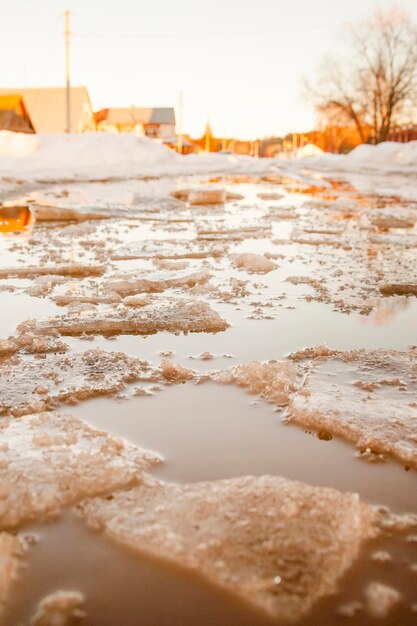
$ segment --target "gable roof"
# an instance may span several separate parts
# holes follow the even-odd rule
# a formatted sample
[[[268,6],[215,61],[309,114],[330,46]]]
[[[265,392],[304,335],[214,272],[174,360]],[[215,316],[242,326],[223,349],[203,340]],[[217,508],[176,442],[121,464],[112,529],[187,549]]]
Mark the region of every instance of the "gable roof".
[[[174,108],[170,107],[155,108],[149,107],[129,107],[127,108],[110,108],[102,109],[95,114],[96,122],[105,121],[110,124],[124,124],[128,125],[133,124],[166,124],[175,125],[175,115]]]
[[[23,99],[20,95],[15,94],[5,95],[0,95],[0,130],[8,130],[18,132],[24,132],[33,133],[34,129]]]
[[[0,94],[7,95],[17,95],[23,98],[34,128],[37,133],[57,133],[66,132],[66,87],[47,87],[45,88],[24,88],[0,89]],[[84,122],[86,110],[90,110],[92,117],[92,109],[88,92],[86,87],[70,87],[70,93],[71,115],[71,132],[79,132],[84,130]]]

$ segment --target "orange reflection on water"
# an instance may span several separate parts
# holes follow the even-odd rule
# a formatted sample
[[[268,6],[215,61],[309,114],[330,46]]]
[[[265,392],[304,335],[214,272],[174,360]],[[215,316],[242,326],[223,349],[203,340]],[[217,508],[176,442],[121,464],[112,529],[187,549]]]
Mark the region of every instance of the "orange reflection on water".
[[[27,206],[9,206],[9,207],[0,207],[0,233],[5,234],[18,234],[27,231],[30,227],[33,220],[31,212]]]

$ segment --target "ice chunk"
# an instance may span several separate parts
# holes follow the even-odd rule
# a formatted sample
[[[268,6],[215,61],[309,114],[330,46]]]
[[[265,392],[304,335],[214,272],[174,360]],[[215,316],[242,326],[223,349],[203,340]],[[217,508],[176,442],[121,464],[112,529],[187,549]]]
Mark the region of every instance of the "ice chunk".
[[[6,339],[0,339],[0,357],[9,356],[19,351],[32,354],[40,354],[50,352],[66,352],[68,348],[67,344],[66,344],[54,337],[25,334],[17,337],[12,336]]]
[[[381,293],[386,296],[395,295],[412,295],[417,296],[417,283],[386,283],[379,286],[379,288]]]
[[[277,268],[277,266],[274,262],[262,255],[251,253],[243,253],[241,254],[232,255],[232,258],[234,266],[239,269],[244,269],[252,273],[267,273]]]
[[[331,489],[314,487],[277,477],[262,476],[183,485],[165,484],[147,480],[131,490],[117,493],[111,501],[99,498],[80,503],[79,512],[93,527],[103,529],[108,536],[142,554],[152,555],[203,575],[210,581],[226,589],[275,618],[288,622],[294,622],[307,612],[320,597],[335,592],[340,578],[357,556],[362,539],[371,534],[372,513],[355,495],[339,492]]]
[[[97,276],[101,275],[106,271],[106,267],[103,265],[83,264],[73,263],[66,265],[58,265],[54,266],[50,265],[40,266],[33,266],[11,267],[0,269],[0,278],[7,278],[11,277],[26,278],[36,277],[46,275],[55,275],[76,277],[91,276]]]
[[[139,259],[166,260],[201,259],[208,258],[219,258],[224,254],[225,250],[224,245],[209,245],[203,241],[187,240],[157,240],[149,242],[150,241],[133,242],[122,247],[110,255],[113,260],[128,260]]]
[[[222,189],[195,189],[191,190],[188,196],[188,202],[192,205],[204,205],[221,204],[225,203],[227,199],[227,195],[226,190]]]
[[[163,378],[167,381],[177,383],[183,383],[187,381],[192,380],[195,376],[195,372],[187,368],[183,367],[178,364],[174,364],[170,359],[163,359],[160,365],[160,372]]]
[[[86,614],[83,609],[84,603],[84,596],[80,592],[74,591],[57,591],[43,598],[39,604],[36,612],[30,622],[30,626],[74,626],[85,620]]]
[[[276,201],[282,199],[285,195],[280,193],[274,192],[267,192],[263,193],[258,193],[256,196],[262,200],[267,201]]]
[[[416,428],[417,408],[415,401],[417,390],[417,349],[412,349],[406,353],[392,350],[360,350],[349,352],[338,352],[330,356],[315,357],[303,389],[293,396],[290,406],[289,418],[305,427],[318,430],[322,429],[351,441],[364,450],[369,448],[372,452],[390,454],[410,465],[417,466],[417,443]]]
[[[163,302],[155,300],[148,306],[138,311],[131,307],[103,308],[80,311],[71,311],[62,315],[42,320],[33,320],[21,323],[18,327],[19,333],[32,332],[48,335],[55,332],[64,335],[98,334],[105,335],[128,334],[151,334],[161,331],[166,331],[175,333],[204,332],[214,333],[226,330],[229,325],[223,318],[206,303],[194,300],[185,300],[173,298],[164,298]]]
[[[14,535],[4,532],[0,532],[0,620],[14,581],[17,577],[20,564],[24,554],[24,547],[20,539]]]
[[[255,362],[238,365],[222,372],[215,372],[211,375],[215,381],[224,384],[234,384],[247,389],[251,394],[256,394],[280,405],[284,405],[288,404],[290,396],[297,388],[297,381],[299,374],[299,370],[297,366],[291,363],[275,361],[270,361],[265,363]]]
[[[365,593],[367,610],[373,617],[382,618],[386,617],[393,607],[401,601],[402,596],[398,591],[384,584],[376,582],[371,582],[367,588]]]
[[[135,279],[129,278],[113,281],[107,281],[105,285],[107,289],[116,293],[123,297],[130,295],[141,293],[155,293],[162,292],[168,289],[175,288],[191,288],[198,284],[205,284],[211,279],[211,274],[205,270],[182,276],[157,280],[147,279]]]
[[[159,462],[157,456],[125,443],[101,431],[95,430],[69,415],[53,412],[25,415],[19,419],[5,418],[0,422],[0,457],[1,479],[0,506],[0,526],[4,528],[15,527],[27,521],[35,519],[41,520],[57,515],[63,506],[76,502],[85,497],[106,493],[135,483],[146,469]]]
[[[127,356],[123,353],[106,352],[96,348],[83,353],[68,355],[50,355],[42,359],[30,359],[19,358],[0,363],[0,415],[20,415],[47,410],[62,402],[73,403],[90,397],[113,394],[121,390],[126,383],[139,380],[147,370],[147,362]]]

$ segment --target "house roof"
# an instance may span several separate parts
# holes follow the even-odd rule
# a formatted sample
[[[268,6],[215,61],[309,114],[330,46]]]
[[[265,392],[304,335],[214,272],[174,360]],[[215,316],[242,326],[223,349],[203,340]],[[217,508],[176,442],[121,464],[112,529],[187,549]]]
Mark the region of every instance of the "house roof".
[[[0,95],[0,130],[9,130],[19,132],[34,132],[34,128],[22,97],[17,94],[10,94],[6,95]]]
[[[128,108],[109,108],[103,109],[94,114],[97,122],[105,121],[110,124],[123,124],[127,125],[132,124],[168,124],[175,125],[175,115],[174,108],[170,107],[160,108],[144,107],[140,108],[136,107],[130,107]]]
[[[34,128],[37,133],[58,133],[67,131],[66,114],[66,87],[48,87],[46,88],[24,88],[0,89],[0,95],[19,96],[23,98]],[[86,87],[71,87],[70,92],[71,114],[71,132],[77,132],[83,130],[83,120],[86,104],[90,110],[92,110],[88,92]]]

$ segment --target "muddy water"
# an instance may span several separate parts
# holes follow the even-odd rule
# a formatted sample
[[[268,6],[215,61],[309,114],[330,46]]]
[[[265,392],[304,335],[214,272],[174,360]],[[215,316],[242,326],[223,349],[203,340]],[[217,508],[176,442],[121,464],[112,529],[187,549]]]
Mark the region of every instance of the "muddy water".
[[[395,511],[417,511],[417,477],[415,472],[407,472],[396,462],[374,465],[356,458],[352,447],[338,440],[324,441],[282,421],[281,417],[266,401],[256,401],[244,391],[211,383],[196,385],[189,383],[162,390],[154,396],[124,400],[94,399],[71,408],[72,413],[92,425],[109,431],[162,454],[165,462],[154,473],[162,479],[186,482],[227,478],[249,474],[260,475],[268,473],[347,491],[357,491],[366,502],[389,505]],[[55,524],[30,526],[24,531],[36,534],[38,541],[31,549],[28,567],[16,585],[7,615],[12,626],[28,618],[39,600],[46,594],[59,589],[79,590],[85,594],[88,626],[137,626],[141,624],[156,626],[194,624],[226,626],[230,624],[266,626],[273,623],[231,595],[177,568],[146,557],[139,557],[96,532],[87,529],[73,513],[67,513]],[[376,581],[401,589],[404,601],[385,619],[372,619],[361,610],[348,622],[356,625],[415,626],[415,615],[409,607],[415,602],[416,574],[409,569],[417,560],[417,545],[398,537],[385,537],[368,543],[359,560],[340,583],[340,594],[321,600],[306,619],[299,622],[304,626],[342,624],[347,620],[337,615],[340,608],[353,602],[363,602],[363,592],[367,584]],[[372,556],[382,550],[390,553],[393,562],[380,564]]]
[[[154,474],[167,481],[189,482],[268,473],[323,486],[358,492],[366,502],[386,505],[398,512],[417,512],[417,476],[393,461],[375,465],[355,457],[355,448],[339,440],[323,441],[293,425],[286,425],[272,406],[236,388],[207,383],[197,385],[189,383],[161,389],[152,396],[123,399],[96,399],[67,408],[70,412],[93,426],[104,429],[163,455],[164,461]],[[293,254],[277,260],[278,270],[261,277],[234,270],[226,258],[207,263],[215,284],[226,290],[230,287],[225,279],[233,278],[254,283],[252,300],[274,297],[271,319],[252,319],[255,305],[242,300],[230,304],[220,299],[209,302],[232,326],[218,335],[196,334],[185,336],[163,333],[147,336],[95,337],[92,342],[66,337],[72,351],[82,351],[96,346],[159,362],[162,352],[172,352],[175,361],[197,370],[217,369],[252,360],[280,359],[293,351],[324,342],[337,349],[380,348],[406,349],[417,340],[417,298],[380,298],[370,315],[335,310],[331,302],[307,302],[305,296],[314,295],[312,287],[286,283],[287,276],[308,274],[311,269],[296,246]],[[133,554],[85,527],[71,512],[66,512],[58,522],[26,528],[38,537],[38,542],[29,550],[28,567],[21,574],[13,590],[3,626],[27,623],[37,602],[46,594],[59,589],[81,590],[86,596],[87,626],[148,626],[243,625],[266,626],[271,622],[229,594],[169,565]],[[417,617],[410,606],[417,603],[417,575],[409,567],[417,562],[417,544],[400,537],[384,537],[369,544],[342,582],[339,595],[319,602],[301,626],[330,626],[334,624],[401,626],[416,626]],[[65,313],[48,298],[33,298],[23,292],[31,281],[13,279],[1,281],[16,287],[15,293],[0,292],[0,337],[14,333],[17,324],[29,317],[42,317]],[[264,216],[266,204],[257,199],[258,191],[275,191],[274,186],[243,184],[232,190],[242,192],[245,200],[196,215],[203,227],[233,228],[257,222]],[[197,181],[171,181],[75,186],[72,198],[84,203],[103,200],[128,203],[146,193],[166,194],[174,188],[193,185]],[[363,602],[366,585],[373,581],[383,582],[401,591],[403,600],[386,619],[373,620],[362,609],[349,621],[338,616],[338,608],[353,601]],[[173,238],[172,225],[143,222],[100,224],[96,231],[106,244],[114,237],[114,247],[130,242]],[[284,249],[267,239],[250,239],[232,244],[229,252],[284,253]],[[142,277],[154,270],[151,261],[130,260],[113,263],[110,272],[130,270]],[[8,236],[0,257],[3,266],[21,262],[30,249],[21,248],[18,256]],[[303,215],[309,212],[301,207],[309,194],[292,193],[273,203],[277,210],[289,204]],[[295,221],[289,219],[272,224],[272,237],[287,241]],[[371,557],[378,549],[390,552],[393,561],[382,565]],[[183,240],[195,238],[196,227],[186,223],[178,236]],[[208,350],[217,356],[211,361],[188,358]],[[200,270],[206,262],[190,261],[190,271]],[[58,263],[53,250],[46,249],[46,257]]]

